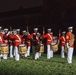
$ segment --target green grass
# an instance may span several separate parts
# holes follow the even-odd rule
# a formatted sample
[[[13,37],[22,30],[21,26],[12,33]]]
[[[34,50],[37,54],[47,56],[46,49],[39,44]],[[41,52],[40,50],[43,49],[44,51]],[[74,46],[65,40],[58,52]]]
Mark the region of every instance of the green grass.
[[[54,53],[54,57],[48,60],[46,57],[46,54],[43,54],[38,60],[34,60],[33,61],[32,56],[25,58],[20,58],[20,61],[15,61],[14,58],[8,58],[8,60],[1,59],[0,64],[0,75],[7,75],[5,74],[10,75],[76,75],[76,58],[74,55],[73,58],[73,63],[72,64],[68,64],[67,61],[67,57],[63,59],[59,56],[61,55],[55,55]]]

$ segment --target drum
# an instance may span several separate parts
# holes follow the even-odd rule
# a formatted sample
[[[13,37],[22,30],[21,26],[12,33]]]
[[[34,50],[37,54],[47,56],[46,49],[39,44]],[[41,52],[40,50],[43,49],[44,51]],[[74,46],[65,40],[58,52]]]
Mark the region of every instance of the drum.
[[[19,53],[22,54],[26,54],[27,52],[27,46],[25,44],[21,44],[20,46],[19,44]]]
[[[40,44],[39,51],[41,53],[45,52],[44,51],[44,45],[42,44]]]
[[[51,50],[52,48],[53,52],[57,52],[58,50],[58,44],[54,43],[51,44]]]
[[[1,53],[4,54],[8,54],[9,53],[8,50],[8,45],[6,44],[1,44]]]

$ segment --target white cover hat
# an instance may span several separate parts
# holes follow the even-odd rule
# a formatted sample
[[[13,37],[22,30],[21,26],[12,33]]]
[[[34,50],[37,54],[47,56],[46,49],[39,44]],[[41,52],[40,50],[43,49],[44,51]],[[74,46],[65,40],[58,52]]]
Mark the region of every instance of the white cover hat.
[[[5,27],[4,31],[8,31],[7,27],[6,29]]]
[[[0,30],[2,28],[0,25]]]
[[[34,28],[34,30],[38,30],[38,28]]]
[[[51,28],[48,28],[50,29],[46,29],[49,31],[51,31]]]
[[[16,29],[16,31],[20,31],[20,29]]]
[[[26,30],[21,31],[24,32],[26,32]]]
[[[63,31],[62,34],[65,34],[67,32]]]
[[[73,29],[73,27],[68,27],[69,30]]]

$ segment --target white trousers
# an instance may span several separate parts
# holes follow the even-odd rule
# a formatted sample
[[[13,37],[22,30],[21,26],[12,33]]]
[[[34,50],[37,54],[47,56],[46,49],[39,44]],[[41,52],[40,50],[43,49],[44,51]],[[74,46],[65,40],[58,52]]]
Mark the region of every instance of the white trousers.
[[[25,57],[27,57],[27,53],[26,52]]]
[[[72,59],[73,53],[74,48],[71,47],[68,49],[67,58],[68,63],[72,63]]]
[[[40,58],[41,54],[39,51],[39,56]]]
[[[25,57],[30,56],[30,51],[31,47],[29,46],[28,45],[27,52],[25,55]]]
[[[0,57],[3,57],[3,54],[0,54]]]
[[[31,47],[29,45],[27,51],[27,56],[30,56],[30,51]]]
[[[51,48],[51,51],[50,49],[51,57],[53,57],[53,50]]]
[[[53,51],[51,49],[50,45],[47,45],[47,59],[51,59],[49,58],[53,57]]]
[[[35,59],[36,61],[39,57],[39,52],[36,52],[35,55]]]
[[[7,59],[8,54],[3,54],[3,59]]]
[[[13,46],[10,46],[10,55],[11,59],[13,56],[13,52],[12,49],[13,51]]]
[[[18,48],[16,45],[14,51],[15,49],[15,60],[18,61],[19,61],[19,57]]]
[[[64,51],[64,46],[61,46],[61,58],[65,58]]]

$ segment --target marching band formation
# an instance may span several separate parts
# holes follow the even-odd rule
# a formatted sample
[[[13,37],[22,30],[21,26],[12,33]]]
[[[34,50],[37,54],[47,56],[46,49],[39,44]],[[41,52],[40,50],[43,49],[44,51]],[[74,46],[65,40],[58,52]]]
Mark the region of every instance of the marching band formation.
[[[43,27],[43,32],[42,36],[38,31],[38,28],[34,28],[34,32],[30,34],[28,30],[28,28],[27,26],[27,30],[23,30],[21,35],[20,33],[20,29],[16,29],[10,30],[12,29],[8,30],[7,28],[3,29],[2,28],[1,26],[0,29],[0,57],[2,57],[4,59],[8,59],[8,54],[10,57],[11,58],[15,58],[16,61],[19,61],[20,57],[21,56],[26,57],[30,56],[30,51],[32,47],[32,55],[34,60],[36,60],[43,54],[45,46],[44,48],[44,45],[43,40],[46,39],[47,53],[47,59],[51,59],[53,56],[54,52],[57,52],[58,50],[58,46],[60,42],[61,46],[61,58],[65,58],[65,51],[67,54],[67,61],[68,63],[72,63],[72,59],[74,47],[75,36],[74,35],[72,32],[73,32],[73,27],[68,27],[68,32],[63,31],[61,36],[60,32],[58,36],[53,36],[53,32],[51,32],[51,28],[47,29],[47,33],[46,34]]]

